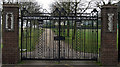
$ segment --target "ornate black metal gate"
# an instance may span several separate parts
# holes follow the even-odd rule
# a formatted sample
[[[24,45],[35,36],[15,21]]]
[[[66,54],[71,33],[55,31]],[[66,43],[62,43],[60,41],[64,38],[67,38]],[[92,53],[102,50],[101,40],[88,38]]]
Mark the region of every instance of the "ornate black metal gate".
[[[33,60],[31,59],[40,60],[97,60],[98,56],[98,30],[99,32],[98,25],[98,13],[96,9],[95,9],[90,13],[69,13],[68,15],[64,9],[60,9],[56,8],[56,10],[52,13],[30,13],[26,10],[25,9],[21,11],[21,59],[24,60]]]

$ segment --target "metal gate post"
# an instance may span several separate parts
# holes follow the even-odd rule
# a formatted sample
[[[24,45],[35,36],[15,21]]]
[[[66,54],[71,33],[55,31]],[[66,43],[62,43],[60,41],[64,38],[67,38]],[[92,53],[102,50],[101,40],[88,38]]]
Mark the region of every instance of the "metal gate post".
[[[21,10],[21,62],[23,58],[22,57],[22,50],[23,38],[23,17],[22,19],[23,14],[23,10]]]
[[[120,12],[118,12],[118,60],[120,63]]]
[[[2,12],[1,14],[2,10],[0,7],[0,45],[1,43],[1,20]],[[0,46],[0,48],[1,48],[1,47]]]
[[[2,60],[2,55],[1,44],[2,46],[1,41],[1,19],[2,13],[2,9],[0,7],[0,61],[2,61],[1,58]],[[0,63],[1,65],[2,63],[3,62]]]
[[[59,60],[58,60],[60,63],[60,33],[61,29],[60,31],[61,27],[61,11],[57,10],[59,11],[59,47],[58,45],[59,49],[59,53],[58,57],[59,55]]]
[[[118,4],[118,60],[120,63],[120,1]]]

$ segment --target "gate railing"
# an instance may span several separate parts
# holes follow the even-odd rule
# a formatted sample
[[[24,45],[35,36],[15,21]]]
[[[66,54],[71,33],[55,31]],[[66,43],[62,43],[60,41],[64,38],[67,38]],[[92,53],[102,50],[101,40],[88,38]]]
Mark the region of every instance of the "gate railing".
[[[26,49],[26,51],[21,51],[21,58],[24,59],[30,59],[53,60],[90,60],[97,60],[98,58],[98,45],[101,45],[99,44],[98,43],[98,37],[100,30],[97,29],[99,29],[98,22],[98,12],[95,8],[91,13],[77,13],[77,16],[75,13],[71,13],[67,14],[62,11],[58,11],[60,10],[56,9],[57,10],[53,13],[30,13],[26,10],[25,9],[21,11],[21,45],[21,49],[23,49],[23,45]],[[33,38],[37,39],[37,45],[36,45],[34,40],[33,42],[35,43],[32,43]],[[36,30],[37,32],[37,34],[33,35],[32,31],[33,32],[35,33]],[[35,26],[37,23],[38,27],[35,27]],[[26,26],[27,28],[24,28]],[[33,45],[35,45],[37,46],[33,46]],[[37,36],[34,35],[39,35]],[[29,28],[28,30],[28,26]],[[37,28],[37,30],[35,29]],[[27,38],[28,37],[30,38]],[[38,38],[35,38],[36,37]]]

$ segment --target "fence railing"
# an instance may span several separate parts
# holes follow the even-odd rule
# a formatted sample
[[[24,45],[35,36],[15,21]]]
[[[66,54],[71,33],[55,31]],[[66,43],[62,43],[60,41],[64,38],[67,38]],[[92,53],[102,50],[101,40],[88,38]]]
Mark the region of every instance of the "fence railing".
[[[2,34],[1,30],[1,26],[2,28],[1,23],[2,13],[2,9],[0,7],[0,55],[2,54],[1,51],[1,45],[2,45],[1,41],[2,43],[1,38],[1,32]],[[2,56],[0,56],[1,59]],[[0,61],[1,61],[1,60],[0,59]],[[1,64],[1,63],[0,62],[0,64]]]

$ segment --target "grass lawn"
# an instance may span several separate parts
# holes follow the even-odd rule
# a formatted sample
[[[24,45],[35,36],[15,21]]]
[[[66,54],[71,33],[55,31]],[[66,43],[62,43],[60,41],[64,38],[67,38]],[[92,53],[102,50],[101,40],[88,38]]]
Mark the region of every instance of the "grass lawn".
[[[99,50],[101,42],[101,31],[99,28],[98,33],[98,48],[97,45],[97,34],[95,28],[94,30],[90,29],[87,29],[77,30],[76,35],[74,40],[72,36],[73,36],[73,31],[74,30],[70,29],[69,34],[69,36],[67,36],[67,28],[64,33],[62,31],[61,34],[63,36],[65,36],[65,43],[70,45],[68,46],[71,48],[72,48],[77,51],[86,52],[90,52],[95,53],[100,52],[97,50]],[[36,29],[35,28],[35,32],[32,28],[31,35],[31,46],[30,43],[30,30],[29,28],[28,32],[27,34],[25,29],[24,31],[22,48],[25,49],[27,49],[27,51],[30,51],[30,47],[31,47],[31,51],[35,49],[35,45],[38,44],[40,34],[39,36],[38,33],[42,33],[43,31]],[[19,36],[19,46],[21,49],[21,31],[20,29]],[[56,32],[54,33],[58,35],[57,32],[58,34],[58,30],[54,29],[52,29]],[[118,45],[118,41],[117,39],[117,43]],[[27,36],[25,35],[28,34]],[[27,38],[27,42],[26,40]],[[118,37],[117,38],[118,40]]]
[[[84,52],[88,52],[97,53],[100,47],[101,39],[101,31],[99,28],[98,33],[98,47],[97,44],[97,35],[96,31],[98,30],[94,29],[80,29],[82,30],[78,29],[76,32],[76,34],[74,40],[73,38],[74,34],[73,36],[74,32],[73,34],[74,31],[71,29],[70,28],[69,35],[68,37],[67,34],[68,33],[66,28],[64,34],[62,31],[61,34],[63,36],[65,36],[65,40],[66,44],[68,44],[70,48],[75,49],[73,50]],[[54,31],[57,31],[54,33],[58,35],[58,30],[54,29]]]
[[[28,29],[26,33],[26,30],[23,30],[23,40],[22,49],[27,49],[27,51],[33,51],[35,48],[36,44],[38,44],[39,40],[40,32],[42,35],[42,30],[38,29],[31,29],[31,33],[30,34],[30,29]],[[21,49],[21,29],[19,32],[19,46]]]

